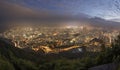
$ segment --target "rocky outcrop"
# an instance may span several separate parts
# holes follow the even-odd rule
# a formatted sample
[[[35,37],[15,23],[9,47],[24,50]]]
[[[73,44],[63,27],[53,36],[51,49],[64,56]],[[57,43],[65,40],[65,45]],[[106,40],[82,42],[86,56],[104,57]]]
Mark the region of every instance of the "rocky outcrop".
[[[117,67],[118,65],[114,63],[108,63],[110,64],[106,64],[94,67],[87,69],[90,70],[117,70]]]

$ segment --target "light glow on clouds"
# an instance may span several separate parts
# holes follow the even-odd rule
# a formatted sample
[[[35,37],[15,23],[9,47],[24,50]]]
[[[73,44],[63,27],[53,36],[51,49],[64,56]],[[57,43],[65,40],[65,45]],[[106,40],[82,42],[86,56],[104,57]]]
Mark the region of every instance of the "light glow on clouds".
[[[83,13],[94,17],[98,17],[106,19],[120,19],[120,0],[4,0],[12,3],[20,4],[26,7],[28,7],[34,9],[42,10],[55,11],[57,13],[63,14],[67,12],[73,14],[74,16],[74,14],[76,15],[80,13]]]

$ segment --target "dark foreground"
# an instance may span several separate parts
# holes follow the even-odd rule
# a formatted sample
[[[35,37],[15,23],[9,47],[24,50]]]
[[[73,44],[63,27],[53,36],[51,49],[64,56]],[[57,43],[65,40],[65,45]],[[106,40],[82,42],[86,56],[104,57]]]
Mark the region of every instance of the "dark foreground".
[[[98,53],[90,52],[83,53],[77,54],[64,53],[54,54],[44,54],[40,52],[36,52],[29,49],[21,49],[14,47],[15,46],[3,40],[0,40],[0,70],[101,70],[106,70],[104,64],[114,63],[114,65],[109,66],[114,69],[110,69],[112,70],[117,69],[115,70],[120,70],[120,40],[120,36],[118,36],[118,37],[112,45],[112,48],[106,48],[102,51]],[[103,67],[101,66],[98,65],[103,65]],[[99,67],[96,67],[97,66]],[[97,68],[99,69],[96,69]]]

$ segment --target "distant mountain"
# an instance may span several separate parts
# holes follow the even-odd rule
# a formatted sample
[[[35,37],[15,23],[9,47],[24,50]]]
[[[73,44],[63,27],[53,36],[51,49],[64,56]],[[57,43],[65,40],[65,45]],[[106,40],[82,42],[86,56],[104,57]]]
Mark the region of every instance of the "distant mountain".
[[[96,17],[94,18],[89,19],[90,24],[94,27],[98,27],[106,29],[113,29],[120,30],[120,23],[118,22],[110,21],[106,20]]]
[[[120,22],[120,19],[111,19],[111,21]]]
[[[120,29],[120,23],[118,22],[110,21],[97,17],[92,17],[88,15],[81,13],[80,13],[76,15],[72,15],[68,13],[62,14],[56,14],[55,12],[45,11],[39,11],[33,10],[29,8],[21,6],[17,4],[15,4],[4,2],[0,2],[0,23],[1,21],[0,26],[2,31],[3,29],[3,31],[8,28],[9,28],[8,25],[9,24],[9,25],[13,25],[9,23],[13,23],[14,22],[16,24],[18,24],[18,22],[21,22],[22,25],[22,21],[25,22],[23,21],[28,22],[30,22],[36,25],[37,24],[42,24],[51,26],[55,26],[64,25],[63,23],[64,21],[66,22],[75,21],[79,22],[78,25],[80,24],[87,25],[94,27],[106,28],[111,29]],[[8,22],[8,24],[7,25],[6,23],[2,24],[4,22]]]

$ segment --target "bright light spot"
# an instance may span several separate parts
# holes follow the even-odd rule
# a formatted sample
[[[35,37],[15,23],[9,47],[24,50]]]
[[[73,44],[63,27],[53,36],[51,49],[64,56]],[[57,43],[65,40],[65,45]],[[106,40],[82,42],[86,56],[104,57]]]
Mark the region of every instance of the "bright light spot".
[[[82,52],[82,49],[80,48],[78,48],[78,51]]]
[[[70,25],[65,27],[69,29],[72,28],[78,28],[78,26],[74,26]]]

